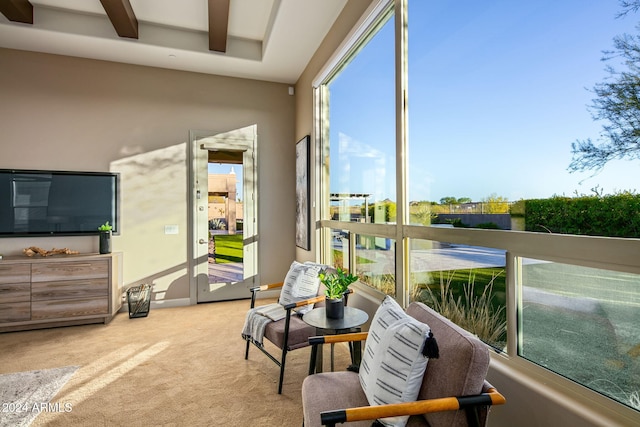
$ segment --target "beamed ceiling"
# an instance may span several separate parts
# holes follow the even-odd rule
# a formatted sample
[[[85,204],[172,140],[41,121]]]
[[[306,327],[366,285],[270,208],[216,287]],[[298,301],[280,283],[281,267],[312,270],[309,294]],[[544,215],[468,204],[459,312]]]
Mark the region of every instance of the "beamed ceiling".
[[[0,47],[81,57],[173,69],[288,83],[295,83],[348,0],[0,0]]]

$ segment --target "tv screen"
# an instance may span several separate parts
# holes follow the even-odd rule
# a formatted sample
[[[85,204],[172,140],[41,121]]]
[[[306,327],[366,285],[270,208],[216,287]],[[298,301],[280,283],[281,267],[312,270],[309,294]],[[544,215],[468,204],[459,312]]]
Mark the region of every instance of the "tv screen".
[[[83,235],[98,234],[98,227],[108,221],[113,227],[112,233],[118,234],[118,219],[119,175],[114,173],[50,171],[20,170],[0,169],[0,236],[63,235]]]

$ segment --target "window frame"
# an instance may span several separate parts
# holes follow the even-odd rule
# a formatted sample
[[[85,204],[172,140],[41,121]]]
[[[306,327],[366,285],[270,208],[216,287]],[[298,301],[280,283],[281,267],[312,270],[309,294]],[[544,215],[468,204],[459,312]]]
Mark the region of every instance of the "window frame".
[[[316,164],[318,224],[319,237],[317,245],[318,257],[321,262],[331,259],[331,229],[347,230],[352,249],[357,234],[393,239],[396,243],[395,253],[396,283],[396,299],[405,308],[409,302],[409,239],[419,239],[480,246],[505,250],[507,329],[507,349],[502,353],[491,351],[492,367],[513,376],[528,377],[564,391],[622,416],[637,416],[637,411],[525,359],[518,355],[519,331],[518,332],[519,276],[521,258],[529,258],[640,275],[640,259],[637,255],[640,239],[631,239],[514,231],[473,229],[453,229],[410,225],[407,194],[408,166],[406,156],[408,144],[407,131],[407,0],[378,0],[372,4],[313,81],[314,139],[319,142]],[[348,222],[330,219],[329,164],[328,127],[324,125],[328,112],[326,84],[359,50],[359,45],[365,41],[389,13],[395,13],[396,154],[397,224],[383,224]],[[355,283],[357,290],[382,300],[384,294],[370,287]],[[355,266],[355,250],[349,250],[348,266]]]

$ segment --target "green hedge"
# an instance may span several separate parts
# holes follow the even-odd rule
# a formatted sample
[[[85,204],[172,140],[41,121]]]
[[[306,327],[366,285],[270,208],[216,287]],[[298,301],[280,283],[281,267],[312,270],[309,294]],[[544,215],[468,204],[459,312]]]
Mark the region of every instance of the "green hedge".
[[[549,199],[538,199],[524,200],[525,224],[526,231],[584,235],[635,238],[640,236],[640,196],[628,193],[603,196],[586,196],[573,198],[565,197],[553,197]],[[517,216],[520,212],[511,212]]]

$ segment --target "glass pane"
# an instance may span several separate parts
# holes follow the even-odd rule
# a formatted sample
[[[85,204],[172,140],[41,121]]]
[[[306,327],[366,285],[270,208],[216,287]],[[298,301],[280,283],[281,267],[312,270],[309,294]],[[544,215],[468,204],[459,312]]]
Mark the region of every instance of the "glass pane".
[[[348,261],[349,263],[349,234],[348,230],[332,229],[330,230],[331,236],[330,251],[329,255],[330,259],[325,263],[336,268],[340,267],[340,268],[349,271]]]
[[[476,335],[486,343],[502,351],[506,346],[506,294],[505,251],[491,248],[415,239],[410,241],[410,300],[422,302],[431,307],[460,326]]]
[[[396,190],[395,143],[394,20],[390,18],[357,54],[328,84],[329,124],[331,217],[338,220],[382,223],[395,221],[395,196]]]
[[[238,282],[243,280],[244,276],[243,204],[241,196],[243,192],[243,165],[235,163],[208,162],[208,197],[209,259],[209,283],[217,283]]]
[[[522,296],[520,316],[520,336],[519,355],[531,361],[640,411],[640,327],[640,275],[629,274],[529,259],[522,259]]]
[[[360,281],[388,295],[395,296],[395,239],[361,235],[356,235],[356,273]]]
[[[491,222],[503,228],[499,221],[466,211],[481,202],[487,203],[484,214],[508,216],[507,203],[525,199],[546,199],[556,195],[574,198],[579,195],[612,195],[626,192],[639,193],[640,169],[631,154],[622,160],[614,158],[600,171],[569,172],[573,142],[589,140],[599,144],[604,125],[611,123],[593,118],[592,100],[597,97],[592,88],[610,77],[605,67],[610,64],[619,72],[630,70],[619,56],[603,63],[603,51],[614,50],[614,37],[626,34],[638,36],[639,10],[617,18],[622,9],[619,1],[545,0],[530,2],[461,0],[456,2],[408,0],[408,156],[409,168],[408,185],[410,222],[419,226],[436,222],[447,223],[459,218],[460,225],[492,227]],[[434,220],[442,207],[459,209],[455,216],[441,215]],[[629,116],[637,117],[637,103],[633,103]],[[619,206],[623,217],[633,208]],[[631,68],[632,80],[639,73]]]

